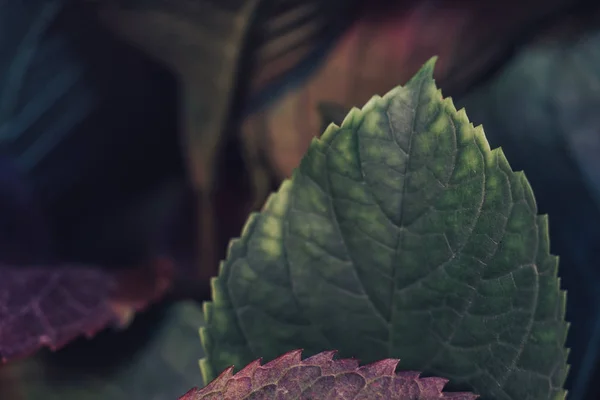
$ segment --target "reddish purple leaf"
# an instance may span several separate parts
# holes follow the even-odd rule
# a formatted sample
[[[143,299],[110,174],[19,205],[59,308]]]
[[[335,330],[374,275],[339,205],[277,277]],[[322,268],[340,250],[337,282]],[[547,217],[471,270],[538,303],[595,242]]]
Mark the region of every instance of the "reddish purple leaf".
[[[4,362],[30,355],[43,346],[55,350],[81,335],[90,337],[108,325],[124,326],[130,319],[134,312],[140,310],[163,294],[169,286],[172,274],[172,269],[169,263],[158,262],[151,268],[138,268],[116,274],[112,274],[99,268],[79,266],[43,267],[10,266],[0,265],[0,359]]]
[[[475,400],[478,396],[471,393],[451,393],[442,391],[448,380],[436,377],[420,378],[420,373],[411,371],[395,372],[399,359],[386,359],[360,367],[358,361],[354,359],[334,360],[335,351],[323,352],[304,360],[301,359],[301,350],[296,350],[287,353],[264,365],[260,366],[260,360],[254,361],[234,375],[232,367],[228,368],[218,377],[202,389],[193,388],[178,400],[239,400],[248,398],[281,400],[292,399],[355,400],[383,399],[390,400],[431,400],[435,399],[458,400]]]

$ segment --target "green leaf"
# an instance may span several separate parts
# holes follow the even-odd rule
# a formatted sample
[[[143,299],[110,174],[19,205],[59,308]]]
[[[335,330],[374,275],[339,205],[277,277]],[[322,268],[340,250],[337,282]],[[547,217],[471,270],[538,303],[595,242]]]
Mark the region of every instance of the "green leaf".
[[[88,343],[74,343],[77,347],[68,347],[54,354],[49,354],[6,365],[0,366],[0,398],[14,400],[63,400],[74,399],[97,400],[128,400],[175,399],[182,395],[191,387],[201,384],[197,358],[203,354],[198,338],[198,327],[204,323],[200,308],[193,303],[182,303],[166,308],[165,318],[159,321],[159,326],[150,327],[146,324],[133,326],[126,331],[95,338]]]
[[[435,59],[430,60],[405,87],[397,87],[382,98],[374,97],[361,110],[353,109],[340,127],[330,126],[321,139],[315,139],[292,179],[283,183],[279,191],[270,197],[261,213],[252,215],[238,240],[233,241],[218,278],[213,281],[213,302],[205,304],[206,325],[200,332],[207,357],[200,362],[206,383],[230,365],[244,366],[260,356],[270,360],[287,351],[302,347],[308,356],[330,348],[338,349],[341,357],[355,357],[366,363],[388,357],[401,359],[402,367],[448,378],[459,389],[472,389],[484,399],[558,399],[566,396],[562,387],[567,371],[565,341],[568,326],[564,321],[565,295],[559,287],[557,258],[549,254],[547,217],[538,215],[534,196],[524,174],[513,172],[500,149],[490,150],[482,128],[472,126],[463,110],[457,112],[450,98],[444,100],[432,77]]]

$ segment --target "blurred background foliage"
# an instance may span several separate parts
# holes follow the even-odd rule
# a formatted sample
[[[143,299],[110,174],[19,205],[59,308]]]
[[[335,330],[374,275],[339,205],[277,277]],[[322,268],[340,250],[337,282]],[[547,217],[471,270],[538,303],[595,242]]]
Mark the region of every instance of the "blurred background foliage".
[[[466,108],[470,120],[483,126],[493,147],[502,146],[513,169],[524,170],[534,189],[541,212],[550,214],[552,252],[560,256],[563,287],[569,291],[567,316],[570,322],[571,372],[568,383],[572,399],[596,398],[600,391],[590,384],[600,373],[600,225],[600,2],[578,0],[467,1],[463,0],[71,0],[0,0],[0,197],[2,262],[26,263],[57,260],[100,264],[108,268],[123,268],[165,254],[177,263],[177,276],[168,301],[209,299],[209,278],[215,275],[230,238],[237,236],[249,212],[260,208],[267,195],[294,170],[311,141],[329,122],[340,122],[348,109],[407,81],[430,56],[439,55],[435,76],[444,93]],[[132,346],[131,341],[111,334],[111,340],[96,338],[93,347],[108,343],[115,349]],[[92,345],[76,343],[56,363],[88,353]],[[140,318],[140,324],[156,324],[159,316]],[[35,237],[41,231],[49,232],[50,244]],[[18,225],[17,234],[3,234]]]

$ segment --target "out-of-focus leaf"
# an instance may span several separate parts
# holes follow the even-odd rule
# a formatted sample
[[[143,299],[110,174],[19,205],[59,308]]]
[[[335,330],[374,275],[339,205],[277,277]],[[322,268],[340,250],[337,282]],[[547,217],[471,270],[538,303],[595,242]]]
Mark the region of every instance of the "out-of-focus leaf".
[[[238,132],[238,115],[233,115],[232,110],[239,109],[249,90],[272,92],[271,87],[280,87],[279,78],[304,60],[311,60],[323,51],[348,19],[343,11],[351,7],[357,0],[302,1],[240,0],[226,1],[208,0],[190,1],[172,0],[100,1],[100,12],[107,25],[131,42],[170,67],[180,78],[182,96],[181,101],[182,139],[194,186],[200,196],[200,257],[203,268],[202,276],[213,275],[218,259],[215,255],[216,220],[215,209],[216,166],[227,139]],[[254,154],[251,143],[243,154],[250,165],[255,191],[262,193],[268,180],[263,172],[254,168]],[[259,100],[251,99],[251,103],[262,102],[258,95]]]
[[[172,78],[153,62],[116,39],[96,22],[81,2],[57,0],[0,0],[0,244],[0,261],[7,265],[58,265],[64,263],[119,268],[143,264],[148,260],[167,254],[180,257],[168,249],[165,227],[173,217],[172,212],[187,187],[175,130],[174,102],[164,99],[174,95]]]
[[[50,225],[46,200],[54,201],[57,193],[62,193],[79,180],[89,165],[88,159],[81,163],[81,153],[91,155],[80,147],[61,159],[62,144],[72,140],[73,132],[95,107],[97,94],[86,79],[83,62],[74,51],[73,43],[57,25],[65,10],[63,0],[37,1],[12,1],[0,0],[0,152],[2,156],[0,167],[1,218],[0,253],[0,357],[4,361],[27,356],[44,346],[56,349],[82,334],[89,336],[111,324],[125,326],[136,312],[163,295],[171,281],[172,267],[160,263],[116,272],[107,272],[100,268],[75,265],[64,266],[57,259],[57,239],[51,235],[55,227]],[[86,225],[85,233],[97,231],[97,226]],[[69,169],[69,164],[77,166],[77,172]]]
[[[59,348],[81,334],[91,336],[114,320],[115,316],[110,307],[108,301],[114,281],[110,276],[97,269],[85,268],[70,269],[64,268],[41,268],[23,267],[19,268],[2,266],[0,272],[0,355],[4,362],[14,358],[26,356],[32,353],[42,346],[47,346],[53,349]]]
[[[235,86],[236,82],[253,93],[261,91],[305,59],[344,26],[348,23],[349,11],[357,1],[327,1],[315,0],[303,1],[237,0],[222,2],[214,0],[186,1],[143,0],[129,1],[115,0],[101,3],[100,13],[107,25],[130,41],[173,69],[180,77],[184,95],[182,100],[185,144],[195,181],[199,187],[210,186],[214,161],[223,135],[227,127],[234,95],[241,93]]]
[[[14,156],[17,167],[25,174],[31,174],[54,149],[60,143],[68,137],[69,132],[91,112],[95,99],[90,89],[83,79],[83,68],[73,54],[64,37],[53,31],[55,19],[63,9],[64,0],[14,0],[0,0],[0,152],[5,156]]]
[[[145,308],[147,304],[160,298],[171,284],[172,266],[159,262],[152,269],[144,268],[113,273],[109,273],[98,268],[75,266],[49,266],[41,267],[0,265],[0,357],[3,362],[27,356],[44,346],[56,350],[82,334],[90,337],[109,325],[124,326],[128,324],[135,312]]]
[[[407,80],[433,54],[440,55],[436,76],[451,96],[462,93],[498,65],[505,61],[510,50],[528,39],[530,32],[547,21],[565,17],[558,10],[577,6],[580,2],[529,0],[515,4],[503,2],[458,1],[414,1],[380,2],[381,7],[370,9],[374,2],[366,2],[360,19],[351,27],[328,55],[324,64],[303,85],[288,92],[282,97],[272,97],[270,107],[244,121],[243,132],[257,139],[264,146],[263,151],[271,169],[279,179],[287,178],[299,163],[312,138],[321,133],[321,120],[318,109],[320,103],[335,103],[348,108],[365,103],[373,93],[384,93],[398,82]]]
[[[387,359],[359,367],[358,361],[354,359],[333,360],[334,351],[323,352],[306,359],[301,360],[301,349],[287,353],[262,366],[259,360],[252,362],[234,375],[232,366],[202,389],[192,389],[178,400],[204,400],[220,398],[231,400],[240,400],[250,398],[275,398],[280,400],[293,399],[348,399],[363,400],[379,398],[389,400],[427,400],[436,399],[473,400],[479,397],[471,393],[450,393],[442,391],[448,380],[434,377],[421,378],[419,372],[395,372],[399,360]]]
[[[459,101],[461,106],[466,106],[473,121],[483,123],[491,143],[496,146],[502,146],[512,164],[525,171],[537,195],[540,209],[551,216],[550,230],[554,252],[561,257],[560,276],[569,295],[567,317],[571,324],[569,339],[571,372],[567,384],[570,399],[577,400],[597,397],[585,392],[600,355],[600,233],[600,203],[597,195],[600,185],[596,175],[600,167],[600,122],[598,111],[600,107],[600,35],[596,33],[565,38],[547,38],[526,48],[502,71],[491,81]]]
[[[212,239],[215,234],[215,222],[213,201],[214,167],[227,125],[227,119],[235,87],[235,72],[238,65],[249,23],[257,5],[258,0],[221,2],[212,0],[188,1],[159,1],[101,2],[101,15],[108,26],[151,55],[171,68],[180,78],[182,139],[193,185],[199,196],[199,256],[202,267],[198,272],[201,279],[213,275],[217,259],[215,255],[215,244]]]
[[[238,100],[243,102],[244,113],[251,113],[260,109],[289,90],[304,82],[321,64],[328,52],[332,50],[340,36],[349,28],[361,13],[363,0],[295,0],[291,1],[271,0],[263,0],[252,25],[251,38],[246,53],[249,70],[240,70],[240,80],[246,90]]]
[[[0,157],[0,218],[2,230],[0,237],[0,360],[4,362],[29,355],[45,345],[55,350],[83,333],[89,337],[110,324],[125,326],[132,318],[134,314],[162,296],[171,283],[174,268],[170,261],[158,260],[141,264],[138,268],[106,271],[96,266],[62,265],[57,259],[48,227],[30,186],[9,161]]]
[[[211,0],[187,1],[141,0],[137,1],[115,1],[101,2],[99,12],[107,26],[173,70],[180,79],[182,96],[181,111],[183,130],[183,140],[193,181],[200,190],[210,186],[213,181],[213,166],[230,107],[234,90],[235,74],[244,44],[244,39],[257,6],[258,0],[237,0],[226,2]]]
[[[315,139],[298,169],[268,201],[262,212],[251,216],[240,239],[234,241],[213,285],[213,302],[205,304],[206,325],[200,331],[207,358],[200,362],[206,382],[231,365],[245,365],[260,356],[268,360],[293,349],[303,348],[310,354],[337,347],[343,357],[357,357],[366,363],[388,357],[401,358],[403,367],[450,379],[451,385],[470,390],[489,400],[564,399],[562,386],[567,373],[565,341],[568,326],[564,319],[565,297],[557,280],[558,259],[549,253],[547,217],[538,215],[534,197],[524,173],[514,173],[500,149],[491,151],[481,127],[474,128],[463,110],[457,112],[450,98],[445,100],[433,81],[433,59],[405,86],[394,89],[382,98],[375,96],[360,110],[353,108],[340,127],[330,126],[321,139]]]
[[[57,259],[53,246],[53,241],[44,217],[35,200],[35,193],[25,179],[6,158],[0,158],[0,276],[0,358],[3,362],[27,356],[44,346],[57,349],[82,334],[90,336],[109,325],[126,326],[134,314],[162,296],[170,285],[174,268],[170,261],[159,260],[140,264],[138,268],[115,269],[105,270],[101,268],[82,265],[62,265]]]
[[[600,32],[582,37],[575,43],[567,49],[563,47],[554,49],[555,54],[551,56],[553,60],[550,78],[555,86],[556,92],[552,97],[555,103],[559,125],[557,128],[565,134],[565,140],[572,157],[580,168],[582,173],[588,182],[589,189],[595,196],[600,209],[600,115],[597,110],[600,103]],[[560,57],[561,63],[556,63]]]
[[[167,307],[164,318],[157,327],[151,328],[144,326],[142,332],[134,326],[131,332],[119,333],[119,336],[128,336],[126,341],[119,341],[119,337],[102,338],[98,337],[89,343],[91,349],[85,349],[93,352],[94,342],[101,339],[109,339],[110,348],[106,349],[102,355],[97,355],[91,359],[84,350],[66,348],[54,354],[41,356],[0,367],[0,398],[8,400],[62,400],[66,399],[117,400],[175,399],[184,394],[189,387],[201,385],[201,378],[198,366],[198,359],[203,353],[198,340],[198,327],[202,325],[203,319],[200,309],[193,303],[181,303]]]
[[[0,0],[0,172],[2,200],[2,227],[0,260],[6,264],[25,263],[48,264],[58,253],[70,261],[83,264],[104,264],[111,257],[114,264],[129,264],[127,257],[117,257],[114,253],[141,253],[131,237],[149,239],[148,228],[156,225],[154,215],[145,215],[137,221],[137,235],[130,235],[127,241],[114,232],[131,233],[131,226],[125,226],[133,216],[122,216],[132,192],[144,190],[146,181],[162,183],[165,174],[172,174],[173,160],[166,145],[156,146],[157,136],[138,123],[141,119],[152,120],[145,113],[152,113],[153,100],[149,99],[143,89],[158,95],[156,83],[145,83],[142,88],[117,82],[124,75],[118,70],[131,68],[131,57],[124,56],[109,40],[96,39],[101,35],[86,23],[86,17],[72,2],[60,0]],[[162,166],[145,172],[139,165],[145,160],[130,148],[132,142],[151,156],[159,146]],[[119,86],[119,98],[126,99],[122,104],[115,103],[110,87]],[[111,64],[98,62],[107,53],[119,60]],[[147,71],[139,71],[135,77],[157,76]],[[124,242],[131,247],[127,252],[115,248]],[[53,240],[40,246],[42,235],[47,241],[49,233]],[[134,185],[126,180],[137,173]],[[94,51],[82,51],[83,43]],[[138,143],[140,136],[144,139],[143,146]],[[104,74],[97,70],[109,68]],[[152,258],[158,254],[143,254]],[[119,214],[116,225],[114,214]],[[168,112],[163,105],[161,111]]]

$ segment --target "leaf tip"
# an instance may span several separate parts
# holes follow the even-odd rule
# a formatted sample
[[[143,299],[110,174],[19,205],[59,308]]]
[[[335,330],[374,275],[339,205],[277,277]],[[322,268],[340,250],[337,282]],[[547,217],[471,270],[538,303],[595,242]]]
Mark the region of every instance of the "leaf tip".
[[[369,378],[375,378],[382,375],[392,375],[395,371],[398,364],[400,360],[396,359],[389,358],[378,361],[359,367],[361,374]]]
[[[198,365],[200,369],[200,371],[204,384],[206,385],[213,380],[214,376],[214,372],[212,368],[211,364],[207,357],[205,357],[198,360]]]
[[[353,107],[348,113],[342,122],[341,128],[350,128],[361,119],[361,110],[356,107]]]
[[[421,68],[413,78],[413,79],[420,80],[426,79],[427,80],[434,80],[433,75],[435,68],[436,63],[438,59],[438,56],[433,56],[426,62],[425,62]]]

